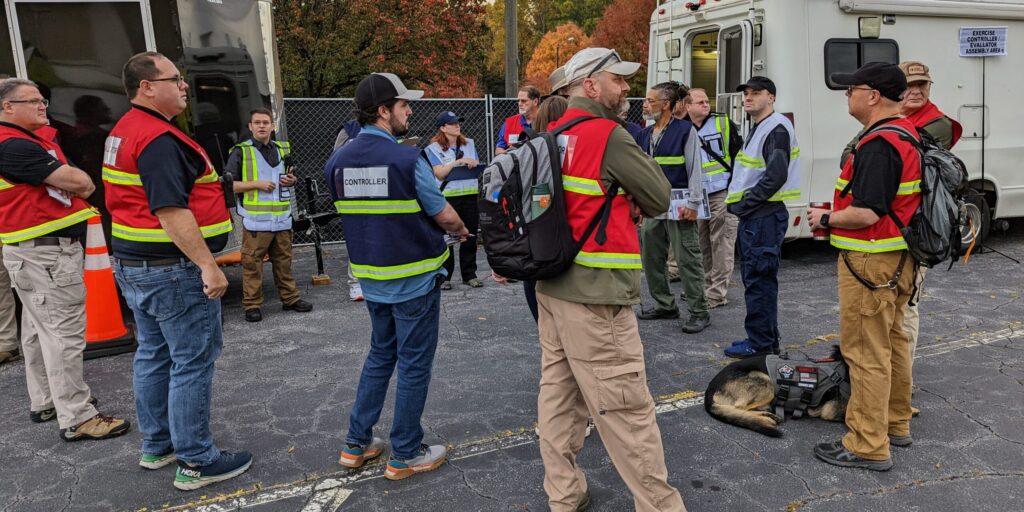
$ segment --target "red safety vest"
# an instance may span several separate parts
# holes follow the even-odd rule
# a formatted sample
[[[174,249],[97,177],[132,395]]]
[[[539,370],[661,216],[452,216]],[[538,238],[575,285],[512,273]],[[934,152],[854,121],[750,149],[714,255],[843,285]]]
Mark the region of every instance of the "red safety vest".
[[[44,125],[33,132],[38,136],[46,140],[54,143],[58,143],[59,133],[57,129],[50,125]]]
[[[24,183],[13,183],[0,178],[0,242],[7,244],[33,239],[82,222],[99,214],[86,201],[78,197],[72,197],[70,208],[49,195],[46,185],[35,186]],[[0,125],[0,142],[15,138],[28,140],[41,146],[63,164],[67,164],[67,159],[57,144],[24,131],[8,126]]]
[[[525,128],[522,123],[523,115],[521,114],[517,114],[506,118],[504,125],[504,133],[503,138],[504,142],[510,146],[519,141],[510,141],[510,136],[514,135],[518,136],[524,132]]]
[[[901,139],[899,134],[887,131],[871,133],[861,139],[858,144],[857,149],[874,138],[881,137],[897,150],[903,163],[903,168],[897,194],[891,206],[892,212],[907,226],[920,204],[921,162],[918,150],[911,144]],[[876,253],[906,250],[907,245],[896,224],[889,215],[884,215],[874,224],[868,227],[855,230],[831,227],[831,244],[837,248],[861,252]],[[838,211],[851,206],[854,199],[852,192],[842,196],[841,192],[853,178],[853,164],[856,151],[846,160],[837,183],[833,201],[834,210]],[[891,125],[900,127],[917,137],[915,128],[909,120],[902,118],[886,123],[882,126]]]
[[[151,214],[138,169],[138,157],[153,140],[166,133],[173,135],[202,157],[206,168],[196,179],[189,198],[189,208],[195,217],[204,238],[227,233],[232,229],[230,215],[226,207],[219,177],[201,146],[173,125],[137,108],[131,108],[115,125],[106,141],[102,178],[106,187],[106,203],[112,218],[112,237],[138,242],[172,242],[155,215]]]
[[[606,192],[600,176],[601,165],[610,134],[618,124],[608,119],[596,119],[576,125],[565,132],[559,137],[566,147],[562,171],[563,186],[568,219],[575,239],[580,239],[589,224],[604,204]],[[575,259],[575,263],[583,266],[601,268],[641,269],[639,240],[636,227],[630,215],[630,206],[625,196],[625,192],[620,189],[614,200],[606,232],[608,241],[603,245],[598,245],[593,234],[584,244],[582,249]],[[571,108],[557,121],[551,124],[552,128],[562,125],[577,117],[594,115],[582,109]]]
[[[952,124],[952,141],[950,147],[945,149],[952,149],[961,137],[963,129],[960,123],[941,112],[934,103],[928,101],[922,108],[905,118],[910,121],[915,127],[923,128],[927,125],[941,118],[948,118]]]

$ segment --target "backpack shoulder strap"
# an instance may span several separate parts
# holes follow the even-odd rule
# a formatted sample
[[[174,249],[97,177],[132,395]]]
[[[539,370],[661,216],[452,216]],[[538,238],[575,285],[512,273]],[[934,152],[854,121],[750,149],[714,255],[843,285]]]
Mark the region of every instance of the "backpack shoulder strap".
[[[582,116],[574,119],[554,129],[549,132],[553,137],[556,137],[562,133],[575,126],[583,122],[595,119],[600,119],[596,116]]]

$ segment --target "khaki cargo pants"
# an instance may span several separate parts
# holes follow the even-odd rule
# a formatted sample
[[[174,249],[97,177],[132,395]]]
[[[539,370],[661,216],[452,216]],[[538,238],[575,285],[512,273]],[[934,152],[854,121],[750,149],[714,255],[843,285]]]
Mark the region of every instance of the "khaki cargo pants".
[[[83,351],[85,347],[85,289],[83,279],[83,250],[78,241],[62,237],[59,245],[36,245],[34,240],[3,246],[3,261],[23,305],[22,345],[26,369],[26,380],[31,403],[31,411],[36,412],[55,407],[60,428],[69,428],[94,417],[98,411],[88,402],[91,392],[83,378]]]
[[[697,221],[698,238],[702,259],[705,292],[708,302],[714,304],[724,302],[727,298],[728,284],[734,269],[735,252],[738,224],[738,218],[727,211],[725,200],[728,191],[724,190],[709,195],[711,219]]]
[[[888,435],[906,435],[910,434],[911,402],[911,346],[904,330],[904,318],[914,279],[912,258],[906,257],[904,269],[895,289],[885,288],[870,290],[852,275],[841,255],[838,264],[841,350],[850,370],[851,392],[845,419],[849,431],[843,438],[843,445],[856,455],[869,460],[884,460],[890,457]],[[893,276],[900,259],[900,251],[873,254],[848,251],[849,262],[859,275],[873,283],[885,283]]]
[[[575,460],[583,446],[588,413],[593,418],[609,456],[634,498],[635,510],[642,512],[680,512],[685,510],[680,493],[667,482],[667,471],[660,431],[656,422],[654,403],[647,386],[644,358],[635,315],[629,306],[591,305],[568,302],[538,292],[539,328],[542,353],[538,414],[541,453],[545,468],[544,486],[552,512],[574,511],[587,490],[586,478]]]
[[[243,228],[243,236],[241,252],[241,260],[243,268],[243,310],[259,308],[264,302],[263,283],[264,256],[269,255],[275,284],[280,298],[283,304],[291,304],[299,300],[299,291],[292,274],[292,231],[266,232],[253,232]]]

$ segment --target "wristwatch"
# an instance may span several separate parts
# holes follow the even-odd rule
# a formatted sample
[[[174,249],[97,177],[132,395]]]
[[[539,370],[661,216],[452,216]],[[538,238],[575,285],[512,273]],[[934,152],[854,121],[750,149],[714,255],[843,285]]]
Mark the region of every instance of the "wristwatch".
[[[820,216],[819,222],[822,227],[829,227],[829,225],[830,213],[825,213]]]

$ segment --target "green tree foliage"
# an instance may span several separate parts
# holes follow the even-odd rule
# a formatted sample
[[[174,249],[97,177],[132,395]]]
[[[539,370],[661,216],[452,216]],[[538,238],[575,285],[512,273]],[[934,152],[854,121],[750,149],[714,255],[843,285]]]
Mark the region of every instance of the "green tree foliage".
[[[485,0],[274,0],[274,10],[279,57],[286,96],[335,97],[352,95],[358,82],[369,72],[394,72],[409,86],[422,88],[436,98],[480,95],[480,77],[486,57],[488,30],[485,24]]]

